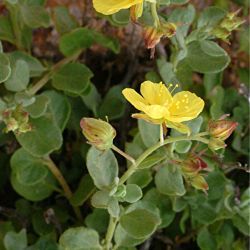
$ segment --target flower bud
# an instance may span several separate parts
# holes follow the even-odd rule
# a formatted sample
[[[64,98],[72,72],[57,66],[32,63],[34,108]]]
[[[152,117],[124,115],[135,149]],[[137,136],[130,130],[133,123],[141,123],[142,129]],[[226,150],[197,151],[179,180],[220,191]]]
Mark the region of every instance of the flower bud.
[[[97,149],[102,150],[106,150],[111,148],[113,144],[113,140],[116,136],[116,132],[114,128],[107,122],[103,121],[99,119],[89,118],[82,118],[80,122],[80,127],[81,125],[83,135],[85,136],[88,141],[88,143],[96,147]]]
[[[167,22],[165,23],[161,23],[159,27],[146,27],[144,32],[144,36],[145,44],[148,49],[152,49],[153,48],[159,43],[161,38],[164,36],[169,37],[169,38],[175,35],[177,27],[176,26],[174,23]]]
[[[162,33],[158,32],[156,28],[152,27],[147,27],[145,30],[144,35],[144,39],[146,48],[151,49],[155,47],[160,41],[160,40],[163,35]]]
[[[206,191],[210,188],[209,187],[206,181],[203,176],[199,175],[197,175],[191,179],[191,185],[195,188],[201,190]]]
[[[130,16],[132,21],[134,22],[138,21],[136,20],[141,17],[143,13],[143,2],[138,4],[137,4],[130,7]]]
[[[216,150],[214,151],[225,148],[227,146],[224,142],[223,140],[216,138],[212,138],[214,137],[210,138],[208,145],[208,147],[212,150]]]
[[[208,131],[210,135],[214,138],[215,138],[219,139],[223,141],[225,140],[231,135],[238,125],[238,123],[233,121],[223,120],[213,120],[208,123]]]
[[[224,28],[220,27],[217,27],[213,29],[211,33],[217,38],[221,39],[226,42],[230,42],[228,40],[229,35],[230,37],[231,32]]]
[[[185,160],[181,163],[182,167],[182,171],[185,176],[190,177],[194,176],[200,171],[207,168],[207,164],[199,157],[197,156],[193,156],[195,157],[191,157]]]

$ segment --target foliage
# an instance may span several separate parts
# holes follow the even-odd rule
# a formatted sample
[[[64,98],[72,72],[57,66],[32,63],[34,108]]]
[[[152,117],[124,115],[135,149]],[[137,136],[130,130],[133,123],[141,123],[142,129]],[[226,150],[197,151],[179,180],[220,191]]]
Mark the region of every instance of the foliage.
[[[249,156],[248,92],[249,84],[249,28],[246,21],[248,3],[244,1],[215,1],[212,7],[203,1],[173,0],[152,0],[116,1],[5,0],[0,3],[0,173],[0,250],[100,250],[167,249],[236,250],[247,249],[247,237],[249,233],[249,218],[250,190],[248,186],[248,172],[246,164]],[[141,96],[136,92],[141,82]],[[134,107],[142,113],[134,113]],[[131,113],[138,121],[129,117]]]

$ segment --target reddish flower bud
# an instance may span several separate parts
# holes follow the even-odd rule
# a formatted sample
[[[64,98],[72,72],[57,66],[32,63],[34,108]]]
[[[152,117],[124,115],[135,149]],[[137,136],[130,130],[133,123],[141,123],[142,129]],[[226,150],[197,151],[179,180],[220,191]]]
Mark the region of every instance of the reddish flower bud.
[[[160,40],[163,36],[170,37],[174,36],[176,32],[176,25],[173,23],[168,22],[166,23],[161,23],[159,27],[146,27],[145,29],[144,36],[145,44],[148,49],[153,49],[160,41]]]
[[[210,135],[214,138],[215,138],[219,139],[223,141],[225,140],[231,135],[238,125],[238,123],[233,121],[223,120],[217,120],[215,121],[210,121],[208,124],[208,130]]]
[[[96,147],[97,149],[102,150],[106,150],[111,148],[113,144],[113,140],[116,136],[116,132],[114,128],[107,122],[103,121],[99,119],[89,118],[82,118],[80,125],[81,126],[83,135],[85,136],[88,141],[88,143]]]
[[[194,176],[200,171],[207,168],[207,164],[199,157],[197,156],[193,156],[195,157],[191,157],[185,160],[181,163],[182,167],[182,170],[184,175],[189,177]]]

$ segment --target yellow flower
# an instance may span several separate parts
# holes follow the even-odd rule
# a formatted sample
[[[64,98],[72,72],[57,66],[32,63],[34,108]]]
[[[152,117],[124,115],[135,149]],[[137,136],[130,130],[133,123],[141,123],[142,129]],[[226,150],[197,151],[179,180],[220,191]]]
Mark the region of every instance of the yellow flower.
[[[122,9],[127,9],[135,5],[143,3],[143,0],[93,0],[93,5],[96,11],[105,15],[110,15],[115,13],[121,10]]]
[[[142,95],[140,95],[134,90],[130,88],[125,88],[122,92],[126,99],[137,109],[144,113],[133,114],[132,117],[145,120],[155,124],[166,124],[167,127],[175,129],[182,133],[190,134],[190,130],[187,125],[181,123],[187,121],[194,119],[200,114],[204,107],[204,101],[198,97],[194,94],[188,91],[182,91],[172,96],[171,93],[165,84],[159,83],[154,83],[150,81],[146,81],[141,84],[140,91]]]

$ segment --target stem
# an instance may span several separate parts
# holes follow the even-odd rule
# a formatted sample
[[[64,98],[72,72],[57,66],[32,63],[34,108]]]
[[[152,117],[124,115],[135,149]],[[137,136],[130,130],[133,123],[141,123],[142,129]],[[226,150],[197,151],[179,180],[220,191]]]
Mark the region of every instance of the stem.
[[[72,196],[72,192],[70,188],[62,174],[59,169],[51,159],[50,157],[47,157],[45,161],[46,164],[51,172],[57,180],[61,186],[64,192],[65,197],[69,200]],[[79,207],[73,207],[74,211],[76,215],[79,220],[82,220],[82,216]]]
[[[151,13],[154,19],[154,25],[156,28],[160,26],[160,22],[159,17],[157,11],[157,4],[155,3],[151,3]]]
[[[110,216],[109,224],[108,227],[105,239],[105,245],[104,249],[106,250],[110,250],[112,245],[112,239],[115,231],[116,225],[118,221],[118,219],[114,217]]]
[[[129,155],[124,152],[114,145],[112,145],[112,149],[118,153],[131,162],[132,162],[133,166],[135,163],[135,159]]]
[[[135,162],[135,164],[128,168],[128,169],[123,175],[120,179],[119,184],[120,185],[126,182],[129,177],[135,172],[140,164],[144,160],[151,154],[156,150],[161,147],[168,144],[180,141],[191,140],[199,141],[204,143],[207,144],[208,144],[209,141],[207,139],[200,137],[200,135],[198,133],[197,135],[191,136],[182,136],[171,138],[165,139],[163,142],[163,144],[160,142],[152,146],[145,151]]]
[[[72,61],[75,61],[79,56],[82,52],[82,49],[71,56],[65,58],[60,61],[53,66],[50,71],[46,74],[37,82],[26,92],[30,95],[34,95],[49,81],[53,74],[54,73],[63,66],[67,64]]]
[[[160,124],[160,142],[162,146],[164,142],[164,135],[163,126],[164,125]]]

